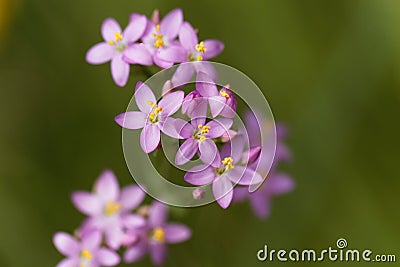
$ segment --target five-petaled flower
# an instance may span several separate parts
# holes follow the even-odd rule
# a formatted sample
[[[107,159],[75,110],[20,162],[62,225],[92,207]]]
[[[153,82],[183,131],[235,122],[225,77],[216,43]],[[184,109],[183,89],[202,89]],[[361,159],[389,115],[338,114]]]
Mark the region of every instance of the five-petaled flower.
[[[126,85],[129,76],[130,68],[130,64],[152,65],[152,59],[150,54],[143,44],[136,43],[142,36],[146,28],[147,20],[145,15],[133,14],[127,27],[122,31],[118,22],[111,18],[106,19],[102,24],[101,31],[104,41],[93,46],[86,54],[86,60],[91,64],[100,64],[111,61],[111,73],[114,80],[117,85],[122,87]]]
[[[184,179],[191,184],[196,185],[204,185],[212,183],[212,188],[214,196],[218,203],[223,208],[227,208],[231,203],[233,195],[233,187],[235,184],[244,185],[257,184],[262,182],[262,176],[253,170],[247,167],[249,155],[248,150],[245,151],[245,142],[237,137],[234,145],[228,143],[223,146],[221,153],[217,152],[218,154],[216,158],[220,159],[219,164],[211,166],[205,164],[196,166],[192,168],[185,174]]]
[[[181,106],[184,95],[184,91],[178,91],[166,94],[157,104],[155,96],[150,88],[145,84],[141,82],[138,82],[136,88],[135,99],[140,111],[130,111],[120,114],[115,117],[115,121],[124,128],[131,129],[138,129],[143,128],[140,137],[140,143],[142,148],[145,153],[150,153],[156,149],[160,141],[160,131],[162,131],[166,134],[173,137],[177,137],[177,133],[175,129],[175,119],[170,118]]]
[[[81,227],[80,231],[84,233],[93,229],[99,230],[105,234],[107,246],[117,250],[121,244],[123,236],[123,229],[128,226],[131,227],[142,227],[145,223],[144,219],[140,216],[129,213],[141,203],[146,194],[136,185],[127,186],[120,191],[118,182],[113,172],[109,170],[105,170],[99,177],[94,186],[94,192],[77,191],[72,194],[72,200],[77,209],[89,217],[84,222]]]
[[[223,135],[232,126],[233,122],[231,119],[223,118],[218,118],[207,122],[205,117],[192,118],[191,122],[183,123],[177,119],[176,126],[180,127],[177,131],[181,137],[181,138],[186,139],[176,153],[175,162],[178,166],[187,163],[198,152],[200,153],[199,157],[205,164],[218,164],[219,158],[218,150],[213,138],[217,138]]]
[[[159,24],[155,24],[150,20],[148,20],[146,30],[142,38],[142,40],[145,46],[151,54],[155,64],[162,68],[168,68],[177,62],[183,62],[185,58],[185,52],[177,39],[178,33],[183,21],[183,13],[181,9],[175,9],[170,12],[161,20]]]
[[[136,242],[127,248],[124,257],[124,261],[128,263],[134,262],[140,259],[149,252],[150,254],[153,264],[160,265],[165,261],[167,250],[167,244],[171,244],[183,242],[190,238],[191,232],[187,226],[180,224],[167,222],[168,212],[167,206],[165,204],[158,202],[154,202],[150,208],[147,225],[140,230],[135,229],[130,233],[138,237]]]
[[[58,263],[56,267],[89,267],[112,266],[119,264],[120,258],[117,253],[107,248],[101,247],[102,235],[100,231],[94,230],[82,234],[80,239],[77,239],[66,233],[62,232],[57,232],[53,238],[53,243],[60,253],[67,257]]]

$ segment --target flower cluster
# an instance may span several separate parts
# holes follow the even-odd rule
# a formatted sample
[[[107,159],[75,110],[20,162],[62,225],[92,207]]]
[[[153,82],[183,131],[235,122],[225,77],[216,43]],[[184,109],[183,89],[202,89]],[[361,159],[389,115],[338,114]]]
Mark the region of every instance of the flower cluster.
[[[194,186],[211,185],[213,196],[219,205],[225,209],[233,203],[249,200],[257,217],[266,218],[270,213],[271,197],[292,191],[295,183],[289,176],[281,172],[278,165],[291,159],[291,154],[284,142],[287,132],[283,124],[277,127],[277,144],[275,158],[270,171],[268,158],[262,156],[268,141],[265,137],[264,116],[253,110],[244,114],[244,126],[234,125],[238,102],[232,86],[218,84],[218,74],[208,59],[215,57],[224,49],[224,44],[216,40],[199,40],[197,32],[189,22],[184,21],[182,10],[175,8],[162,19],[156,10],[150,19],[140,14],[131,14],[128,26],[122,31],[120,25],[113,19],[106,19],[100,28],[104,41],[94,46],[87,52],[86,59],[90,64],[100,64],[111,60],[111,72],[116,85],[126,86],[131,64],[146,66],[156,65],[161,68],[168,68],[177,63],[194,62],[177,66],[171,78],[164,83],[162,93],[158,98],[146,83],[140,82],[136,84],[134,97],[138,110],[126,112],[115,116],[115,122],[123,128],[133,130],[141,129],[140,144],[143,152],[148,154],[163,146],[160,142],[163,134],[179,140],[180,145],[175,154],[175,163],[178,167],[198,158],[201,163],[189,169],[182,179]],[[72,194],[72,202],[78,210],[87,216],[74,235],[61,232],[56,233],[53,240],[55,247],[66,257],[56,267],[85,267],[116,266],[121,262],[132,263],[149,254],[153,263],[158,266],[165,261],[167,244],[184,242],[191,237],[191,229],[181,224],[167,222],[168,207],[157,201],[150,205],[143,205],[145,194],[137,185],[131,185],[120,189],[117,179],[110,170],[106,170],[98,178],[92,192],[79,191]],[[193,190],[193,197],[196,201],[205,197],[205,191],[198,187]],[[195,76],[195,87],[190,89],[184,86]],[[260,187],[250,194],[249,186]]]
[[[166,245],[172,243],[180,243],[190,238],[191,232],[189,228],[181,224],[167,222],[168,212],[167,206],[159,202],[154,202],[151,206],[141,205],[145,197],[145,193],[136,185],[127,186],[121,190],[114,174],[109,170],[105,170],[96,181],[92,192],[79,191],[72,194],[72,202],[79,211],[88,216],[73,236],[63,232],[55,233],[53,241],[56,247],[66,258],[59,263],[56,267],[80,267],[117,266],[121,260],[118,251],[123,249],[123,261],[127,263],[135,262],[150,253],[152,263],[159,265],[164,262],[166,255]]]
[[[148,19],[145,15],[135,13],[131,14],[127,27],[123,31],[116,20],[109,18],[104,21],[101,28],[101,33],[104,41],[95,45],[86,53],[86,60],[91,64],[102,64],[111,60],[111,72],[114,82],[121,87],[125,86],[128,80],[131,64],[135,64],[145,66],[150,66],[154,64],[162,68],[168,68],[177,63],[208,60],[218,55],[224,48],[223,43],[217,40],[211,39],[199,41],[196,31],[189,22],[184,21],[182,9],[175,9],[168,13],[165,17],[161,19],[158,11],[154,12],[152,18]]]

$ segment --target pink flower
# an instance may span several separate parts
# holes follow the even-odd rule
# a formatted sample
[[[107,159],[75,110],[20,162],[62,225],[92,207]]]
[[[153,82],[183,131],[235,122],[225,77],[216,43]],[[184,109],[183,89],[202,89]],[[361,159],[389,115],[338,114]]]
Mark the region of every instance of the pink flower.
[[[186,139],[179,149],[176,155],[175,162],[178,165],[183,165],[193,158],[196,153],[200,151],[200,158],[204,163],[209,164],[216,162],[219,164],[218,152],[216,144],[212,139],[220,137],[231,127],[233,122],[231,119],[221,118],[210,121],[206,123],[206,117],[191,119],[191,123],[179,123],[184,126],[177,130],[182,138]]]
[[[121,126],[128,129],[138,129],[143,128],[140,137],[140,143],[142,148],[145,153],[150,153],[156,149],[160,141],[160,131],[162,131],[166,134],[173,137],[177,137],[177,133],[175,129],[175,119],[168,117],[175,113],[181,106],[184,95],[184,91],[178,91],[166,94],[158,103],[151,89],[145,84],[141,82],[138,82],[136,88],[135,99],[140,111],[131,111],[117,115],[114,120]]]
[[[60,253],[67,257],[67,258],[58,263],[56,267],[90,267],[111,266],[115,266],[120,263],[120,258],[117,253],[109,249],[101,247],[102,236],[100,231],[90,231],[83,234],[81,240],[78,240],[66,233],[60,232],[56,233],[53,238],[53,243]]]
[[[197,34],[189,22],[184,22],[180,28],[179,35],[179,40],[181,44],[184,48],[186,53],[186,61],[197,61],[208,60],[220,54],[224,48],[224,44],[219,40],[209,39],[199,42]]]
[[[191,231],[187,226],[180,224],[167,222],[168,211],[167,206],[159,202],[154,202],[150,209],[148,220],[147,227],[139,231],[136,228],[132,234],[138,237],[137,242],[128,248],[127,249],[124,255],[124,262],[131,263],[137,261],[150,252],[150,254],[153,264],[160,265],[165,261],[167,253],[167,244],[173,244],[183,242],[191,237]]]
[[[236,138],[232,140],[238,140],[233,143],[228,143],[223,146],[220,154],[216,158],[222,159],[218,165],[208,166],[210,165],[199,165],[194,167],[187,172],[184,177],[184,180],[194,185],[205,185],[211,183],[214,196],[220,206],[225,209],[230,205],[233,195],[233,188],[234,184],[247,185],[260,183],[262,179],[261,175],[247,167],[247,159],[243,160],[244,155],[248,156],[250,154],[244,151],[244,141]]]
[[[136,43],[142,36],[146,28],[147,20],[145,16],[137,14],[133,14],[126,30],[122,31],[120,25],[114,19],[109,18],[104,21],[102,25],[101,31],[104,41],[95,45],[87,52],[86,57],[87,62],[91,64],[102,64],[111,60],[111,73],[115,83],[122,87],[126,85],[129,76],[130,68],[129,63],[133,64],[152,65],[152,57],[143,44]]]
[[[146,194],[137,186],[133,185],[125,187],[121,192],[117,180],[112,171],[108,170],[103,172],[95,183],[93,193],[89,192],[80,191],[72,193],[72,201],[77,209],[89,217],[84,222],[80,230],[84,233],[93,229],[99,230],[105,234],[107,246],[117,250],[121,244],[123,236],[123,228],[128,226],[133,227],[139,227],[145,224],[144,219],[140,216],[129,213],[141,203]]]
[[[152,56],[155,64],[162,68],[168,68],[177,62],[183,62],[185,59],[185,51],[178,41],[176,39],[183,21],[183,14],[181,9],[174,9],[163,18],[159,24],[152,23],[153,21],[148,20],[147,27],[142,40],[148,50]]]
[[[229,118],[235,117],[237,104],[236,96],[229,90],[228,86],[222,87],[222,89],[218,90],[217,85],[213,79],[210,76],[203,72],[198,72],[196,80],[196,90],[201,97],[207,98],[210,106],[210,110],[213,117],[220,115]]]

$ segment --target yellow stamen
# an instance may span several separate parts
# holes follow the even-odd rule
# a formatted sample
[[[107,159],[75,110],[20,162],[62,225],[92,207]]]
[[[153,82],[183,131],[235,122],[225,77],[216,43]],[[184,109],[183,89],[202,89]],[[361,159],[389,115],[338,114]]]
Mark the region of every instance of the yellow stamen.
[[[195,49],[199,52],[203,54],[205,53],[207,49],[206,48],[203,41],[202,41],[198,44],[196,44]]]
[[[110,45],[114,45],[118,42],[123,40],[123,35],[122,37],[121,32],[117,32],[114,34],[115,40],[116,41],[111,41],[113,40],[108,41],[109,46]]]
[[[203,59],[204,58],[200,55],[197,56],[197,61],[202,61]]]
[[[121,209],[121,207],[120,203],[111,201],[108,201],[107,203],[104,211],[105,215],[110,216],[112,215]]]
[[[230,96],[225,90],[221,89],[220,92],[221,95],[228,99],[230,98]]]
[[[156,107],[157,105],[157,104],[152,102],[152,101],[147,100],[146,103],[152,107]]]
[[[161,34],[157,34],[160,30],[160,25],[157,25],[155,29],[156,33],[153,33],[152,36],[155,40],[154,45],[157,48],[159,48],[165,45],[163,38],[163,35]]]
[[[81,257],[87,260],[91,260],[92,259],[92,255],[91,252],[86,249],[83,249],[81,252]]]
[[[202,129],[203,125],[201,124],[199,124],[198,127],[200,129]]]
[[[225,170],[227,171],[232,169],[236,167],[233,164],[233,159],[230,157],[226,157],[221,161],[225,166]]]
[[[206,139],[206,137],[204,136],[200,136],[199,140],[201,141],[205,141]]]
[[[154,110],[154,114],[160,114],[158,113],[163,112],[163,109],[162,108],[157,106]]]
[[[165,240],[165,231],[160,227],[158,227],[154,229],[151,237],[153,240],[159,243],[163,243]]]
[[[161,38],[157,37],[155,42],[154,45],[156,48],[160,48],[160,47],[164,46],[164,41],[162,40],[162,36]]]
[[[203,126],[201,132],[202,134],[206,134],[209,133],[210,126]]]
[[[115,35],[115,40],[117,41],[121,41],[123,38],[121,34],[121,32],[117,32],[113,35]]]

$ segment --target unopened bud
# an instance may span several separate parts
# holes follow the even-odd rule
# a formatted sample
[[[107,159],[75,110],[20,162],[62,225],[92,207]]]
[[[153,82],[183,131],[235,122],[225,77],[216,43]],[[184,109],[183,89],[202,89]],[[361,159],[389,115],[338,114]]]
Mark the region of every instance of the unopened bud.
[[[192,195],[193,193],[193,198],[197,200],[203,199],[205,196],[205,191],[200,188],[196,188],[195,190],[194,188]]]
[[[156,25],[160,24],[160,14],[158,10],[156,9],[155,9],[152,14],[151,19],[152,22]]]

